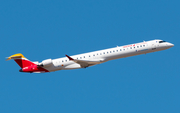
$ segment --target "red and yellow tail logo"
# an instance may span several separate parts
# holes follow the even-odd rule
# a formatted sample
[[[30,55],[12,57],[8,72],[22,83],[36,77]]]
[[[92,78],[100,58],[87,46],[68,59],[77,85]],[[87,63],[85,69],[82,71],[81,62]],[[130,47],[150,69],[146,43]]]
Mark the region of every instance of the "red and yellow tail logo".
[[[36,72],[47,72],[49,71],[41,67],[38,67],[37,64],[34,63],[30,61],[26,58],[20,53],[17,54],[15,54],[7,58],[7,60],[9,60],[14,59],[14,60],[22,69],[21,68],[20,72],[31,72],[29,73]]]

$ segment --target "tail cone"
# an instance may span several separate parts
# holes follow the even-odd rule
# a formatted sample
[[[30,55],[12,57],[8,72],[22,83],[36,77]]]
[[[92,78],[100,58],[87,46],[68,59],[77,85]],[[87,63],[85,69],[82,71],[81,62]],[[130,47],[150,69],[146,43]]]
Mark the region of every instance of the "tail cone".
[[[19,72],[23,72],[22,68],[21,70],[20,68]]]

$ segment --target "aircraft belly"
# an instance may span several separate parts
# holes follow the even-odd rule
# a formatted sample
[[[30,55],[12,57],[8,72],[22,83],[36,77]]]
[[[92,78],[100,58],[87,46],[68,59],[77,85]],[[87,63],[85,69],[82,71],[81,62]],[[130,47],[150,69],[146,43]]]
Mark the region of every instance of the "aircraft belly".
[[[81,66],[79,64],[75,63],[74,64],[68,65],[62,68],[62,70],[77,69],[81,68]]]

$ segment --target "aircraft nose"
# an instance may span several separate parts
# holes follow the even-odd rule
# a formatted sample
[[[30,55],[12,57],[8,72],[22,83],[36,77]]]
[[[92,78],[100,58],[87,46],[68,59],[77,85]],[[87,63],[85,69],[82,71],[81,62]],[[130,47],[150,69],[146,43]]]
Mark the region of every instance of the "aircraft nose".
[[[167,46],[169,47],[173,47],[175,45],[171,43],[168,43]]]
[[[22,68],[21,70],[20,68],[19,72],[23,72]]]

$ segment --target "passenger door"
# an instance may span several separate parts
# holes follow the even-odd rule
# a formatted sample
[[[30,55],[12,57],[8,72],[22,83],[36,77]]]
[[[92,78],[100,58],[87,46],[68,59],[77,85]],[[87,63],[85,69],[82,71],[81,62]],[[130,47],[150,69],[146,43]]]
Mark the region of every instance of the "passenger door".
[[[152,44],[152,50],[155,50],[156,48],[156,44]]]

